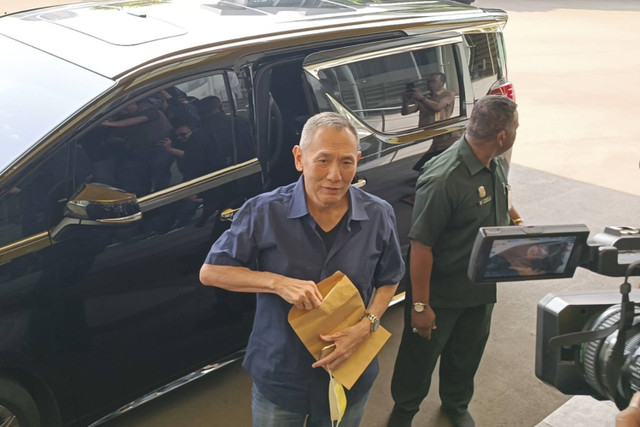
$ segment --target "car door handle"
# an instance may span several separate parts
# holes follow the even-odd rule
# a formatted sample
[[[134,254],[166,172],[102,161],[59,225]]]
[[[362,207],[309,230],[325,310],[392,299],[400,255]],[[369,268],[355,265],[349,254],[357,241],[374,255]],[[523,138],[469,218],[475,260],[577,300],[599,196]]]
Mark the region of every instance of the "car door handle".
[[[239,208],[228,208],[226,209],[220,213],[220,219],[224,221],[232,221]]]
[[[351,184],[353,186],[357,188],[363,188],[367,183],[366,179],[358,179],[357,181]]]

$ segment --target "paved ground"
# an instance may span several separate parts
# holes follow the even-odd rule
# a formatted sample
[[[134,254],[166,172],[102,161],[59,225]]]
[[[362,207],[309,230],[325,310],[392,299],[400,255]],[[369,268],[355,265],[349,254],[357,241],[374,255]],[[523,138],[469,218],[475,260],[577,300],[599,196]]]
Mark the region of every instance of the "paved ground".
[[[510,20],[505,30],[510,77],[515,85],[521,124],[512,159],[514,164],[510,176],[514,190],[514,202],[528,224],[583,223],[598,233],[607,225],[640,225],[637,214],[640,210],[640,136],[635,115],[640,109],[640,88],[635,77],[640,66],[640,2],[633,0],[476,0],[476,6],[503,8],[509,12]],[[594,426],[613,425],[614,410],[609,403],[598,403],[587,397],[571,398],[540,382],[534,375],[535,315],[537,301],[549,292],[576,292],[593,289],[615,289],[621,281],[579,270],[573,280],[510,283],[499,285],[499,302],[495,309],[492,335],[477,377],[476,395],[470,408],[479,426]],[[249,377],[236,364],[156,400],[107,425],[112,426],[250,426]],[[389,394],[390,376],[402,326],[402,312],[395,306],[384,316],[383,323],[394,335],[379,357],[383,370],[375,386],[363,423],[364,427],[384,426],[392,404]],[[433,393],[424,403],[414,426],[448,426],[439,414],[437,393]],[[54,1],[40,0],[4,0],[0,13]]]
[[[637,83],[637,71],[640,65],[640,1],[630,0],[476,0],[475,5],[482,7],[498,7],[508,11],[510,18],[505,30],[510,78],[514,84],[520,113],[520,126],[517,144],[512,159],[515,163],[567,177],[634,194],[640,195],[639,165],[640,155],[640,133],[637,126],[637,113],[640,109],[640,87]]]

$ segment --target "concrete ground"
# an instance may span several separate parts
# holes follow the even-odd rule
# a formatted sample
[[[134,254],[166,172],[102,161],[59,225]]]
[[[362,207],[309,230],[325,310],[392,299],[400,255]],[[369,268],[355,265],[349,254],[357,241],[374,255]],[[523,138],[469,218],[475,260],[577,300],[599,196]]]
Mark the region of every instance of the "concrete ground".
[[[528,225],[584,223],[594,232],[600,232],[607,225],[639,225],[640,199],[640,137],[635,114],[640,110],[640,88],[636,77],[640,64],[640,1],[631,0],[476,0],[475,6],[503,8],[509,12],[510,19],[505,31],[510,79],[515,85],[521,124],[513,154],[510,178],[514,191],[514,203]],[[598,402],[589,397],[566,396],[538,380],[534,375],[536,303],[546,294],[552,292],[577,292],[594,289],[613,290],[622,282],[620,278],[607,278],[579,269],[573,279],[501,284],[494,313],[492,334],[476,379],[476,393],[470,408],[478,426],[568,427],[575,426],[613,426],[616,410],[610,402]],[[239,364],[234,364],[106,424],[111,427],[216,426],[250,426],[250,380]],[[402,327],[401,307],[391,307],[381,322],[394,335],[380,354],[381,374],[374,387],[362,426],[383,427],[393,404],[389,392],[390,378]],[[449,426],[438,410],[437,381],[435,377],[431,395],[424,402],[413,426]],[[45,0],[4,0],[0,13],[56,2]]]

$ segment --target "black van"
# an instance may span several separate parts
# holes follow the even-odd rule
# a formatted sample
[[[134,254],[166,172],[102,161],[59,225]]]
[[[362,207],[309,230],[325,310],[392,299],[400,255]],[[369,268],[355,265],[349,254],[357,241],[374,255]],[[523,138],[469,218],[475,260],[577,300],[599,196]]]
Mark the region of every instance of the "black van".
[[[87,425],[100,422],[240,357],[251,329],[254,297],[200,286],[197,273],[211,244],[228,226],[236,209],[249,197],[297,179],[290,152],[307,117],[328,109],[349,116],[360,133],[363,154],[355,184],[392,202],[405,245],[417,164],[435,137],[463,131],[475,100],[491,92],[514,96],[507,76],[502,31],[508,16],[501,10],[483,10],[451,1],[379,2],[348,0],[215,0],[199,2],[164,1],[93,2],[37,10],[0,17],[0,50],[4,57],[0,73],[0,425],[40,426]],[[401,115],[402,97],[408,85],[426,91],[426,77],[435,72],[446,74],[446,88],[455,92],[455,107],[449,117],[420,126],[417,114]]]

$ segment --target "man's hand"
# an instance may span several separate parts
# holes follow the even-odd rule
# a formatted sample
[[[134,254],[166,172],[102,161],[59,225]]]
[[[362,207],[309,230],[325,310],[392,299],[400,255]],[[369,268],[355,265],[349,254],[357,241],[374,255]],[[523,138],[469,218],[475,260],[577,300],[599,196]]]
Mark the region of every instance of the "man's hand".
[[[322,367],[330,371],[338,368],[343,363],[350,358],[365,339],[369,336],[371,324],[367,318],[363,318],[362,320],[354,325],[336,333],[328,335],[320,335],[320,338],[324,341],[335,344],[335,349],[330,354],[314,363],[312,366],[313,368]]]
[[[303,310],[310,310],[319,307],[322,301],[322,296],[316,285],[313,281],[308,281],[279,276],[274,283],[275,293],[288,302],[292,304],[297,308]]]
[[[416,88],[415,87],[412,91],[412,97],[417,101],[419,101],[424,98],[424,95],[422,91]]]
[[[640,427],[640,392],[636,392],[632,398],[630,402],[628,407],[621,412],[616,416],[616,427]]]
[[[157,141],[157,143],[158,147],[166,151],[170,150],[172,147],[172,142],[170,138],[162,138]]]
[[[412,309],[411,320],[411,324],[413,328],[417,330],[417,334],[427,339],[431,339],[432,330],[436,329],[436,324],[435,322],[436,318],[435,314],[430,306],[425,306],[425,310],[419,313]]]

